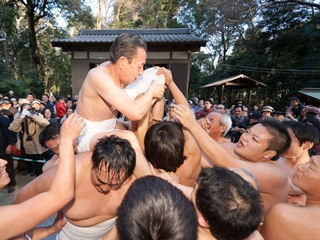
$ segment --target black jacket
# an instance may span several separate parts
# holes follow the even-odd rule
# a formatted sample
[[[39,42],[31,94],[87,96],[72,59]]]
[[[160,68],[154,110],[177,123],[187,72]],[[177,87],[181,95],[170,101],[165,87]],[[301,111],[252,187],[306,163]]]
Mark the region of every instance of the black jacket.
[[[8,128],[11,122],[9,119],[1,115],[0,116],[0,156],[4,155],[5,153],[5,151],[8,145],[12,145],[17,142],[17,137],[16,133],[9,130]]]

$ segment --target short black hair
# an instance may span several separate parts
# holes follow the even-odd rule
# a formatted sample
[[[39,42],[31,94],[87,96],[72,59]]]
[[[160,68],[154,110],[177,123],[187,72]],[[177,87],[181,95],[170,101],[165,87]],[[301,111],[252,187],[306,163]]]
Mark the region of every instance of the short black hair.
[[[67,98],[66,97],[65,102],[69,101],[73,102],[72,98]]]
[[[108,177],[111,183],[115,179],[120,186],[125,181],[132,176],[136,163],[136,154],[129,141],[125,139],[120,138],[112,134],[111,136],[100,138],[94,148],[92,155],[92,169],[98,172],[105,171],[108,173]]]
[[[208,102],[212,105],[215,103],[209,98],[207,98],[203,101],[206,102],[207,101]]]
[[[239,108],[241,108],[242,112],[243,110],[243,105],[238,105],[238,104],[234,106],[234,109]]]
[[[295,121],[284,121],[283,124],[287,129],[291,129],[293,133],[299,142],[300,146],[304,143],[308,141],[309,141],[315,144],[314,145],[318,144],[319,140],[319,134],[316,128],[308,123]]]
[[[272,135],[272,139],[269,140],[269,142],[268,146],[266,150],[272,150],[276,151],[276,155],[270,160],[277,160],[281,154],[287,150],[290,146],[292,141],[290,136],[287,130],[282,123],[278,120],[274,118],[267,118],[263,121],[259,122],[262,126],[266,128],[268,132]]]
[[[147,159],[154,167],[158,169],[162,169],[168,172],[174,172],[184,163],[185,157],[183,154],[185,141],[181,125],[175,122],[169,121],[165,121],[163,122],[157,123],[149,127],[144,139],[145,153]]]
[[[11,111],[6,109],[2,109],[1,111],[0,109],[0,114],[4,116],[7,116],[12,123],[14,116]]]
[[[117,210],[117,216],[116,225],[118,232],[118,236],[120,240],[137,240],[141,239],[156,240],[168,239],[173,240],[193,240],[197,239],[197,217],[195,209],[190,201],[184,195],[181,191],[168,182],[155,176],[147,176],[134,181],[128,190],[121,204]]]
[[[300,99],[297,97],[292,97],[288,99],[290,100],[288,101],[295,101],[300,102]]]
[[[217,239],[223,239],[242,240],[248,237],[251,233],[257,229],[261,222],[263,209],[261,197],[258,191],[248,182],[239,175],[225,168],[215,166],[214,168],[203,168],[197,181],[198,187],[196,193],[196,206],[206,221],[208,222],[211,234]]]
[[[46,144],[48,141],[56,139],[60,137],[60,124],[58,123],[51,123],[45,127],[41,132],[39,135],[39,141],[42,147],[46,148]]]

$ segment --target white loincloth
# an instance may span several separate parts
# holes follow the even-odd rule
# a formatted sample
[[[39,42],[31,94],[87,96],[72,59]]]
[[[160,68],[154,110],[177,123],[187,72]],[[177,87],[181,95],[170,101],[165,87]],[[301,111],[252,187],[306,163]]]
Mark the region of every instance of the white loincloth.
[[[79,153],[89,151],[90,151],[90,142],[93,136],[97,134],[97,133],[114,131],[116,126],[116,118],[113,118],[98,122],[91,121],[83,118],[83,119],[86,124],[85,128],[83,129],[78,138],[79,144],[78,142],[77,151]]]
[[[112,218],[105,221],[89,227],[82,227],[76,226],[71,223],[68,220],[67,222],[60,232],[56,237],[56,240],[89,240],[87,239],[94,240],[99,240],[103,238],[106,234],[114,226],[116,221],[116,217]]]

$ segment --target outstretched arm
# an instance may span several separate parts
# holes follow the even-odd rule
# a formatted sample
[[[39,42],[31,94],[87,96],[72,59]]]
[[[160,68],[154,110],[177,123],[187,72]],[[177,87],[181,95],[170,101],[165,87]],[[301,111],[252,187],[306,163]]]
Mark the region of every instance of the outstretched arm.
[[[45,227],[38,227],[31,230],[24,234],[22,234],[13,238],[9,239],[12,240],[26,240],[27,235],[30,239],[35,240],[40,240],[45,238],[55,233],[59,232],[66,223],[67,222],[66,219],[63,218],[63,213],[60,211],[59,211],[55,220],[53,224],[49,226]]]
[[[202,151],[212,163],[219,166],[228,167],[243,167],[241,166],[237,166],[237,161],[235,161],[229,153],[207,134],[197,122],[193,113],[188,107],[181,105],[176,105],[174,111],[177,118],[183,125],[185,127],[192,133]]]
[[[71,114],[61,129],[61,140],[59,148],[60,154],[60,160],[54,180],[49,191],[41,193],[30,199],[22,203],[14,205],[4,206],[0,208],[1,215],[4,216],[0,220],[0,228],[1,234],[0,239],[8,239],[25,232],[33,228],[55,213],[68,203],[74,196],[75,167],[74,158],[73,142],[78,136],[85,125],[82,120],[77,114]],[[31,217],[25,217],[27,216],[33,216]]]

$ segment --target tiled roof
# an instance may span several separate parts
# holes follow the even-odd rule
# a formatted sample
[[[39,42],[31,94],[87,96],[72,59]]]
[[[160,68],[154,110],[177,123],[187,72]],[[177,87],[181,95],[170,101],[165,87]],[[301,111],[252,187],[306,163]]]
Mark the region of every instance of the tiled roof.
[[[80,31],[78,35],[72,38],[62,39],[55,39],[51,41],[53,45],[59,45],[59,43],[112,43],[119,34],[126,33],[135,34],[140,36],[144,39],[146,43],[177,43],[188,44],[192,43],[199,44],[205,46],[206,40],[198,37],[191,32],[188,28],[173,28],[169,29],[121,29],[99,30],[92,30],[84,29]]]
[[[307,96],[311,97],[315,99],[320,100],[320,88],[305,88],[303,89],[302,89],[299,91],[298,92]]]
[[[187,28],[173,28],[169,29],[121,29],[99,30],[92,30],[84,29],[80,31],[78,35],[72,38],[62,39],[55,39],[51,41],[53,47],[62,47],[63,51],[103,51],[108,50],[116,38],[118,36],[123,33],[129,33],[139,35],[144,39],[148,46],[148,51],[199,51],[201,47],[206,45],[207,40],[196,36]]]
[[[212,81],[214,82],[198,87],[201,88],[215,87],[217,86],[224,85],[228,86],[229,82],[230,84],[230,86],[237,87],[267,87],[267,85],[263,83],[249,77],[243,74],[241,74],[236,76],[235,76],[220,80],[216,81]]]

